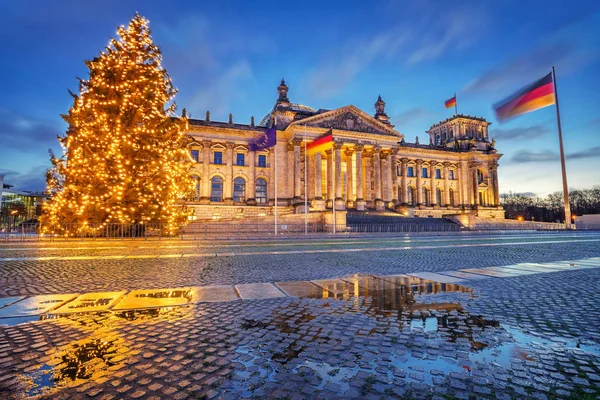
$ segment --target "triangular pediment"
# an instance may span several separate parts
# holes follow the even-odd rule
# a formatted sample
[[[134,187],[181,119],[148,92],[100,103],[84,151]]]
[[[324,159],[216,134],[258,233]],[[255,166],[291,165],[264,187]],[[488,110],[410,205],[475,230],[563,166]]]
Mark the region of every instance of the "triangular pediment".
[[[368,133],[392,136],[402,137],[401,134],[388,125],[383,123],[352,105],[350,105],[296,121],[291,125],[305,125],[309,127],[318,127],[323,128]]]

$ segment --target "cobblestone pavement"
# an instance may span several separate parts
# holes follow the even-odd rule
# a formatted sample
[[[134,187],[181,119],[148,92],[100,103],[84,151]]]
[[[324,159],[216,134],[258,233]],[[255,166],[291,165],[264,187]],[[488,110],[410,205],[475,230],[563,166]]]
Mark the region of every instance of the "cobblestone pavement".
[[[144,289],[205,285],[312,280],[321,286],[280,282],[279,286],[289,293],[297,289],[303,296],[191,304],[187,306],[64,315],[58,318],[0,326],[0,397],[85,398],[359,398],[458,398],[507,399],[600,398],[600,290],[600,268],[564,270],[516,266],[533,274],[494,278],[481,275],[453,284],[402,284],[399,278],[348,277],[344,290],[334,281],[315,281],[360,273],[383,275],[444,271],[530,263],[551,263],[600,257],[600,234],[558,234],[524,236],[387,238],[245,243],[143,242],[71,242],[7,243],[0,246],[0,297],[39,294]],[[246,290],[261,290],[259,285],[245,285]]]

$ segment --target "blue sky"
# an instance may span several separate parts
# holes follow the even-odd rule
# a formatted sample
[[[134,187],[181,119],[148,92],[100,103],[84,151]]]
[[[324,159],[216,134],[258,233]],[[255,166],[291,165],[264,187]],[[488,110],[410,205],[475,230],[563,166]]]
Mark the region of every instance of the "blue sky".
[[[417,135],[423,144],[428,126],[453,114],[442,103],[457,91],[459,112],[484,117],[492,122],[490,136],[496,138],[498,150],[504,154],[499,170],[501,190],[542,195],[561,189],[555,109],[551,106],[500,125],[494,117],[491,105],[550,71],[551,66],[556,65],[569,184],[570,188],[587,188],[600,183],[600,3],[596,0],[562,1],[555,0],[453,1],[416,0],[402,1],[179,1],[166,6],[164,2],[123,0],[96,2],[70,1],[32,1],[4,2],[0,7],[0,41],[3,55],[0,59],[0,173],[21,189],[44,190],[43,172],[49,167],[47,151],[50,147],[60,154],[56,137],[67,129],[59,114],[68,112],[72,100],[66,89],[78,90],[76,77],[88,78],[83,60],[91,59],[105,47],[119,25],[126,24],[136,11],[149,18],[154,40],[163,49],[164,64],[179,91],[176,104],[200,119],[208,109],[213,119],[225,120],[231,111],[235,121],[248,123],[252,114],[258,122],[272,107],[280,78],[285,76],[291,101],[326,109],[352,104],[372,114],[378,93],[387,102],[386,111],[398,130],[412,143]]]

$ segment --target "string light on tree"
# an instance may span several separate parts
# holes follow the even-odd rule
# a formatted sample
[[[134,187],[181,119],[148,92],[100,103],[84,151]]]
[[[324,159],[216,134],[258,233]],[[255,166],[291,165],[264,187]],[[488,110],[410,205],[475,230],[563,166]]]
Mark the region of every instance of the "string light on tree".
[[[174,97],[177,93],[166,70],[162,67],[160,48],[152,42],[147,19],[136,13],[127,27],[122,26],[117,29],[118,38],[110,40],[109,45],[94,59],[86,62],[89,72],[89,80],[80,79],[79,95],[70,92],[75,100],[67,115],[62,116],[70,126],[64,137],[58,137],[64,151],[60,159],[51,154],[53,168],[47,172],[48,192],[52,194],[52,201],[46,203],[41,223],[46,232],[54,232],[65,224],[87,224],[100,229],[110,223],[131,223],[136,224],[165,223],[172,233],[186,218],[186,212],[179,201],[193,189],[193,182],[189,174],[191,162],[187,148],[188,138],[183,134],[187,128],[187,119],[184,109],[181,117],[176,117]]]

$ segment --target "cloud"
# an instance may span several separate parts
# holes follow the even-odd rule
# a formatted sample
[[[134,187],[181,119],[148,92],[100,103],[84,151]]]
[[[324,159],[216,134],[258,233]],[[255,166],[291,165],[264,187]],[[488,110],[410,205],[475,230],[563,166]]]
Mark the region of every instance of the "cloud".
[[[434,114],[428,110],[424,108],[420,107],[415,107],[400,113],[391,118],[392,122],[398,125],[408,125],[416,121],[429,120]]]
[[[244,60],[240,60],[232,64],[223,71],[223,73],[216,77],[187,98],[185,105],[191,111],[201,113],[193,117],[198,118],[203,118],[205,110],[210,110],[212,115],[218,117],[213,119],[221,118],[230,112],[230,105],[233,100],[243,100],[244,94],[239,91],[240,82],[250,80],[253,76],[253,71],[248,61]]]
[[[552,161],[557,160],[558,156],[555,152],[548,150],[543,151],[539,152],[534,152],[527,150],[520,150],[512,157],[511,161],[519,163],[542,162]]]
[[[448,51],[454,49],[466,48],[475,41],[476,35],[473,34],[481,29],[483,19],[471,12],[467,13],[458,11],[442,15],[437,21],[428,25],[428,29],[419,39],[418,48],[413,51],[408,58],[408,64],[413,65],[436,59]]]
[[[46,187],[45,173],[51,166],[49,161],[47,164],[34,166],[24,173],[13,170],[5,169],[0,169],[0,175],[5,175],[4,182],[15,186],[13,189],[19,190],[40,191],[44,191]]]
[[[598,158],[600,155],[600,146],[595,146],[597,147],[592,147],[584,150],[572,153],[568,155],[567,154],[567,159],[579,159],[594,158]]]
[[[349,84],[359,73],[365,69],[376,59],[383,56],[388,57],[395,55],[396,51],[405,43],[408,37],[408,33],[390,31],[381,33],[369,39],[356,42],[347,43],[342,52],[333,59],[326,61],[320,66],[309,73],[308,78],[308,85],[311,92],[315,97],[323,99],[332,97]]]
[[[518,163],[533,163],[555,161],[559,159],[558,153],[550,150],[546,150],[538,152],[534,152],[527,150],[520,150],[511,158],[511,162]],[[592,158],[597,158],[600,153],[600,145],[583,150],[564,155],[567,161],[572,160]]]
[[[450,51],[464,49],[477,41],[479,31],[484,27],[486,19],[475,1],[471,5],[442,4],[437,1],[420,0],[412,2],[393,2],[389,4],[386,13],[394,16],[394,23],[381,25],[387,27],[372,34],[365,39],[366,34],[361,32],[362,37],[350,36],[344,45],[329,50],[326,58],[319,63],[317,67],[309,72],[307,81],[311,93],[317,98],[326,99],[336,95],[374,62],[390,60],[396,63],[404,62],[413,66],[438,59]]]
[[[508,94],[529,83],[534,79],[538,79],[550,72],[550,66],[555,66],[559,76],[567,75],[582,68],[600,58],[600,45],[588,35],[582,35],[582,32],[591,32],[596,30],[597,24],[596,18],[590,18],[578,16],[572,20],[556,33],[524,52],[497,65],[469,83],[463,88],[463,92],[472,94],[498,92],[502,95]]]
[[[498,139],[517,139],[515,138],[524,139],[530,139],[540,137],[544,135],[550,131],[547,127],[540,125],[536,125],[528,127],[523,128],[501,129],[495,129],[490,131],[489,136]]]
[[[43,120],[10,110],[2,108],[0,108],[0,142],[5,149],[22,150],[28,150],[42,146],[50,147],[57,145],[57,135],[64,133],[65,129],[60,127],[58,123]]]

